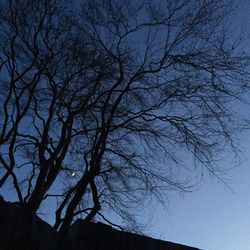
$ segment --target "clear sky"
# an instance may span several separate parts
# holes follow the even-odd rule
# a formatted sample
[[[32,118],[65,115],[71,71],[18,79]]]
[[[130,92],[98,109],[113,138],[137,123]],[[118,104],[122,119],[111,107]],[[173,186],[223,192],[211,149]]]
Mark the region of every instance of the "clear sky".
[[[234,191],[231,191],[222,184],[214,179],[205,179],[198,191],[181,196],[176,195],[171,197],[167,209],[158,208],[155,214],[155,218],[152,222],[153,226],[149,231],[154,237],[166,240],[200,248],[206,250],[250,250],[250,131],[241,136],[241,144],[243,155],[242,164],[238,167],[229,172],[228,176],[230,185]],[[232,25],[237,29],[244,28],[246,33],[250,34],[250,0],[242,0],[236,14],[236,18],[232,21]],[[249,39],[245,44],[247,50],[250,51],[250,43]],[[223,160],[220,164],[226,164]]]
[[[151,230],[153,236],[166,240],[180,243],[196,247],[207,250],[250,250],[250,168],[248,159],[244,164],[230,172],[231,181],[230,184],[234,192],[231,191],[221,184],[214,180],[207,180],[203,182],[199,190],[181,197],[177,196],[171,199],[168,210],[160,209],[155,214],[156,216],[155,223]]]
[[[242,164],[238,167],[230,171],[228,175],[230,179],[229,183],[233,191],[230,190],[216,180],[207,178],[202,182],[200,188],[196,191],[182,196],[172,194],[166,208],[159,207],[153,214],[154,218],[151,222],[152,226],[148,232],[154,237],[173,242],[184,244],[206,250],[250,250],[250,131],[241,136],[241,145],[244,156],[242,158]],[[240,28],[242,25],[250,35],[250,0],[242,0],[237,12],[234,23],[235,29]],[[250,41],[248,49],[250,52]],[[221,162],[222,165],[227,163]]]
[[[151,223],[152,225],[148,232],[151,236],[165,240],[196,247],[206,250],[250,250],[250,131],[241,136],[241,144],[243,155],[241,165],[230,172],[227,177],[230,178],[229,184],[233,191],[230,190],[216,180],[207,178],[202,182],[200,187],[197,191],[181,196],[172,194],[166,208],[159,207],[152,214],[153,218]],[[242,0],[236,14],[235,20],[231,20],[234,28],[239,30],[243,27],[250,35],[250,0]],[[220,164],[228,164],[225,160]],[[250,51],[250,45],[246,49]]]

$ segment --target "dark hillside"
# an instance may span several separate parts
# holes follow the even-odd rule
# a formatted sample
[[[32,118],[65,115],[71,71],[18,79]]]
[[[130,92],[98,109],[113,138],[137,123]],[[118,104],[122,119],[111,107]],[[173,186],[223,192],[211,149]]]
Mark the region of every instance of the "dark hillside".
[[[81,220],[77,220],[71,227],[69,235],[67,240],[63,239],[51,226],[38,217],[31,217],[16,205],[12,203],[6,202],[2,199],[0,199],[0,250],[60,250],[64,249],[67,250],[199,250],[195,248],[155,239],[130,233],[118,231],[107,225],[100,223],[94,223],[84,224]]]

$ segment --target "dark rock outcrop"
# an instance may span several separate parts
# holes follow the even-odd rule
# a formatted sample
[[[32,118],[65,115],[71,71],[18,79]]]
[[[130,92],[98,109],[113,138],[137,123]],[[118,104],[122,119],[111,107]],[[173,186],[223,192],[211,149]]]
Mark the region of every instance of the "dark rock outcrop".
[[[72,225],[67,239],[65,239],[48,224],[36,216],[30,216],[25,211],[14,204],[9,202],[5,202],[0,196],[0,250],[198,250],[198,249],[160,240],[131,233],[118,231],[107,225],[100,223],[84,223],[80,220],[78,220]]]

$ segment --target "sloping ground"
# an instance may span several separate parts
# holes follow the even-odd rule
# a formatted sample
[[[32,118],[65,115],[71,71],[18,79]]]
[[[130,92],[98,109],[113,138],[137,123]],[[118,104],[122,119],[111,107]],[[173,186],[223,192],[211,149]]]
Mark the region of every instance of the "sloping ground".
[[[58,233],[48,224],[36,216],[34,217],[29,216],[25,211],[21,209],[17,206],[12,203],[6,202],[0,199],[0,250],[57,250],[59,246],[60,238]]]
[[[93,224],[95,223],[86,224],[82,223],[80,219],[72,225],[70,235],[71,249],[83,249],[82,246],[85,246],[83,250],[199,250],[195,248],[182,245],[164,241],[151,238],[131,233],[119,231],[114,229],[110,226],[101,223]]]
[[[158,240],[152,238],[116,230],[111,227],[101,223],[93,223],[85,224],[78,220],[71,227],[69,235],[67,240],[63,239],[51,226],[38,217],[31,217],[22,210],[12,203],[6,202],[0,198],[0,250],[197,250],[199,249],[169,242]]]

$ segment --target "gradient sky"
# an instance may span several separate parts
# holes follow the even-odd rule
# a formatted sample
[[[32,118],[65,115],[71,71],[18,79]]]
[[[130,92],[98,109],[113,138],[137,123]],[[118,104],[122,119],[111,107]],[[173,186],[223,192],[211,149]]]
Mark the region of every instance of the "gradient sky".
[[[153,226],[149,231],[151,235],[157,238],[200,248],[206,250],[250,250],[250,130],[242,135],[240,139],[243,156],[242,157],[242,164],[228,173],[227,177],[232,191],[214,179],[208,178],[202,182],[199,190],[183,196],[172,196],[166,209],[160,208],[154,213],[155,216],[152,222]],[[234,29],[243,29],[250,35],[250,0],[242,0],[236,14],[235,20],[231,21]],[[246,50],[250,51],[250,42],[249,40],[245,42]],[[225,165],[226,164],[223,160],[220,164]]]
[[[167,210],[159,209],[155,214],[155,224],[150,231],[152,232],[152,236],[166,240],[175,242],[208,250],[250,250],[250,178],[249,159],[239,167],[230,172],[231,181],[230,182],[233,192],[215,180],[207,180],[203,182],[199,190],[181,197],[177,196],[171,199]],[[247,137],[250,137],[250,132]]]
[[[206,250],[250,250],[250,130],[240,137],[242,153],[242,164],[229,172],[227,178],[229,179],[228,183],[232,189],[231,191],[224,185],[213,178],[206,178],[201,184],[198,190],[188,194],[181,196],[177,194],[171,194],[169,201],[165,208],[158,206],[158,208],[153,207],[151,226],[146,233],[150,234],[152,237],[196,247]],[[235,19],[232,22],[232,27],[237,30],[243,29],[250,34],[250,0],[242,0],[237,10]],[[227,158],[220,163],[223,166],[228,163]],[[246,48],[250,53],[250,42]],[[245,47],[249,42],[245,41]],[[241,107],[235,107],[237,108],[242,110]],[[52,208],[47,207],[48,211]],[[250,111],[248,116],[250,120]]]
[[[243,154],[242,159],[242,164],[228,173],[229,183],[232,190],[228,189],[225,185],[212,178],[206,178],[201,184],[199,189],[191,193],[180,196],[177,194],[172,194],[165,208],[159,207],[153,209],[152,215],[151,228],[147,231],[152,237],[196,247],[206,250],[250,250],[250,130],[241,136],[241,146]],[[236,14],[236,18],[232,22],[235,29],[246,28],[246,32],[250,32],[250,0],[242,0]],[[225,160],[220,164],[227,164]],[[250,52],[250,41],[248,49]],[[47,212],[45,207],[44,212]],[[48,210],[52,208],[47,207]]]

